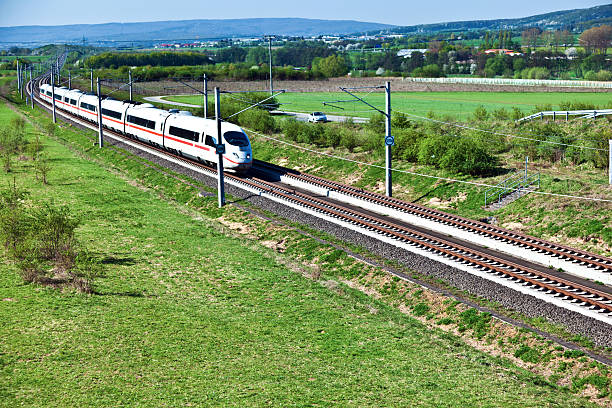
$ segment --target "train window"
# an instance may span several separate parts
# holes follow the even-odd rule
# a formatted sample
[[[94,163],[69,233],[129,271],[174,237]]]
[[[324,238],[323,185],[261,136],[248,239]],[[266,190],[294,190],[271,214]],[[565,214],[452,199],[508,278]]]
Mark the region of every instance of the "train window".
[[[52,96],[52,92],[50,91],[46,91],[46,95],[48,96]]]
[[[96,112],[96,107],[93,105],[83,102],[81,102],[81,108],[83,108],[90,111],[95,112]]]
[[[73,99],[70,99],[70,104],[77,106],[75,105],[77,105],[77,101]]]
[[[56,100],[60,100],[61,102],[62,98],[61,95],[56,94],[55,97]]]
[[[199,134],[200,133],[189,130],[172,126],[170,126],[169,130],[169,134],[175,136],[196,142],[198,142],[199,138]]]
[[[134,116],[128,115],[127,117],[127,121],[131,123],[133,123],[140,126],[146,127],[150,129],[155,129],[156,122],[142,118],[141,118]]]
[[[224,132],[224,137],[226,141],[230,144],[234,146],[243,147],[249,146],[249,142],[246,136],[243,132],[234,131]]]
[[[211,136],[210,135],[206,135],[205,140],[205,144],[209,146],[215,147],[216,143],[215,144],[215,139]]]
[[[64,97],[64,102],[69,102],[69,98],[68,97]]]
[[[121,115],[122,116],[120,112],[113,111],[108,109],[102,108],[102,112],[104,116],[105,115],[116,119],[121,119]]]

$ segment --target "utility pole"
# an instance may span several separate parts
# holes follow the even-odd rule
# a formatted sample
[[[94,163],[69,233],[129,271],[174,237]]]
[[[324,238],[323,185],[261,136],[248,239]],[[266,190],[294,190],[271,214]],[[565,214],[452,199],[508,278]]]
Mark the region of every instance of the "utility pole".
[[[90,71],[90,77],[91,89],[91,93],[95,92],[94,91],[94,87],[93,74],[93,68],[91,68]]]
[[[612,139],[609,139],[609,184],[612,185]]]
[[[386,164],[386,194],[388,197],[392,197],[392,184],[391,161],[392,157],[391,148],[394,144],[394,139],[391,133],[391,96],[390,83],[388,80],[385,84],[386,102],[386,122],[385,142]]]
[[[272,67],[272,62],[271,47],[271,43],[272,37],[270,36],[268,37],[269,43],[269,65],[270,85],[270,95],[273,95],[273,86]]]
[[[51,69],[51,77],[52,97],[52,103],[53,119],[53,123],[55,123],[57,122],[56,117],[56,110],[55,95],[55,91],[54,76],[53,69]]]
[[[20,85],[19,87],[20,91],[20,96],[22,100],[23,98],[23,93],[24,89],[23,76],[24,67],[22,63],[20,66],[20,68],[18,71],[18,81]]]
[[[21,90],[21,85],[20,80],[21,82],[20,69],[19,61],[20,60],[16,59],[16,64],[17,78],[17,82],[18,90],[16,91],[20,92]]]
[[[391,162],[392,156],[391,147],[395,145],[394,138],[391,134],[391,95],[390,82],[386,81],[384,86],[369,86],[350,88],[339,87],[341,90],[354,98],[354,100],[340,100],[325,102],[323,102],[323,105],[335,106],[339,103],[359,101],[361,102],[385,116],[385,135],[384,139],[385,147],[385,175],[386,195],[391,198],[392,194],[392,169]],[[385,89],[385,112],[353,93],[356,90],[373,89]]]
[[[21,68],[21,69],[19,73],[19,77],[21,78],[21,99],[23,99],[23,81],[25,78],[25,72],[27,65],[25,67],[22,63]]]
[[[129,100],[131,101],[133,100],[133,96],[132,79],[131,70],[128,71],[129,79]]]
[[[102,120],[102,116],[101,99],[100,80],[98,76],[97,80],[97,84],[98,106],[98,124],[99,136],[98,140],[99,144],[99,148],[103,148],[103,141]]]
[[[215,117],[217,129],[217,137],[216,152],[218,156],[218,163],[217,167],[218,177],[218,204],[219,208],[223,207],[225,204],[224,177],[223,170],[223,155],[225,152],[225,146],[222,142],[222,130],[221,128],[222,124],[221,120],[220,103],[220,96],[219,88],[215,86],[214,90],[215,98]]]
[[[206,73],[204,73],[203,78],[203,93],[204,97],[203,106],[204,118],[206,119],[208,116],[208,79],[206,75]]]
[[[71,88],[71,73],[69,69],[68,71],[68,90],[72,89]]]
[[[59,60],[57,60],[56,63],[57,80],[58,86],[61,86],[61,76],[59,64]]]
[[[35,108],[34,107],[33,96],[33,91],[32,72],[32,66],[30,66],[29,69],[29,73],[30,91],[30,95],[31,109]]]

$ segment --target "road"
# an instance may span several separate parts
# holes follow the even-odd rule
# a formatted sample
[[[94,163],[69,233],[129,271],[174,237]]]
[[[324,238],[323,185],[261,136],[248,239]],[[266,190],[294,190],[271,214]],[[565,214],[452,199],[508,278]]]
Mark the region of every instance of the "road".
[[[155,103],[159,103],[181,107],[201,108],[203,106],[198,105],[175,102],[164,99],[163,100],[164,96],[154,96],[150,97],[144,97],[144,100]],[[270,112],[273,114],[291,116],[295,117],[298,121],[307,121],[309,115],[308,113],[285,111],[276,111]],[[347,121],[351,116],[327,115],[328,121],[333,122],[342,122]],[[367,123],[369,119],[361,117],[352,117],[354,123]]]

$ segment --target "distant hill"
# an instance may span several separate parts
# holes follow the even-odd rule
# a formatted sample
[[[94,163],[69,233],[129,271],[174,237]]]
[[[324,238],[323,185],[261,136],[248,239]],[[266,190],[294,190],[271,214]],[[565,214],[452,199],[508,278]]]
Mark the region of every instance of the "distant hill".
[[[421,32],[428,33],[456,31],[515,29],[531,27],[537,27],[543,29],[557,29],[566,28],[570,30],[577,29],[581,31],[590,27],[602,24],[609,24],[612,20],[612,4],[589,8],[559,11],[543,14],[520,18],[510,19],[480,20],[441,23],[407,26],[390,30],[395,33],[416,33]]]
[[[391,25],[347,20],[323,20],[296,18],[255,18],[251,19],[193,20],[131,23],[86,24],[77,25],[0,27],[0,40],[5,43],[47,43],[80,42],[83,38],[92,43],[102,41],[155,41],[189,39],[216,39],[236,37],[259,37],[264,35],[309,36],[345,34],[393,28]]]

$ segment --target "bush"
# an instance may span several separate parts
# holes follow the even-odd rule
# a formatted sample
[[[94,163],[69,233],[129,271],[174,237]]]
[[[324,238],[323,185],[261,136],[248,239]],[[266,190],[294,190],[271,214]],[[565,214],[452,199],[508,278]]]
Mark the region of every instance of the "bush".
[[[599,70],[596,75],[597,81],[611,81],[612,79],[612,72],[605,70]]]
[[[447,148],[439,162],[440,167],[451,172],[458,173],[482,176],[491,174],[497,165],[497,161],[495,157],[488,153],[484,146],[471,139],[465,138],[458,138],[451,144]]]
[[[419,145],[418,156],[418,163],[422,164],[438,166],[440,160],[449,146],[455,142],[456,138],[445,135],[439,135],[422,139]]]
[[[369,120],[365,126],[365,128],[373,132],[373,133],[384,134],[385,132],[385,117],[384,115],[380,113],[375,113],[377,114],[372,115]]]
[[[397,112],[398,113],[394,113],[396,112],[392,113],[392,118],[391,120],[393,129],[394,128],[405,129],[411,127],[411,123],[407,116],[407,115]]]
[[[302,122],[298,122],[295,118],[289,118],[282,121],[281,130],[289,140],[297,141],[299,137],[303,130],[302,129],[306,124]]]
[[[58,284],[68,283],[80,291],[91,292],[93,280],[101,271],[101,266],[95,259],[80,248],[75,236],[75,230],[80,222],[72,216],[68,207],[57,207],[48,202],[38,205],[26,202],[27,192],[20,190],[14,182],[9,188],[0,192],[0,236],[9,256],[19,268],[22,278],[27,282]]]
[[[412,71],[411,75],[414,77],[437,78],[438,77],[444,76],[441,71],[439,66],[436,64],[430,64],[423,67],[419,67]]]
[[[500,108],[493,111],[492,114],[495,119],[502,120],[507,120],[509,117],[510,116],[508,112],[505,108]]]
[[[336,126],[325,126],[325,141],[327,146],[335,148],[339,146],[342,138],[342,132],[340,128]]]
[[[357,138],[354,131],[346,130],[342,132],[341,141],[341,145],[346,148],[351,152],[357,147]]]
[[[485,121],[488,119],[489,115],[486,109],[483,105],[479,105],[474,111],[473,115],[475,120],[478,121]]]
[[[521,110],[517,107],[513,107],[512,110],[511,118],[514,120],[517,120],[522,118],[525,116]]]
[[[401,131],[395,131],[395,147],[392,151],[395,158],[399,158],[405,160],[416,163],[418,160],[419,147],[421,140],[425,137],[423,132],[420,129],[417,128],[413,129],[408,129]]]
[[[261,109],[253,108],[241,113],[238,117],[238,123],[243,127],[253,130],[269,134],[273,133],[276,129],[276,123],[273,117],[266,111]]]

